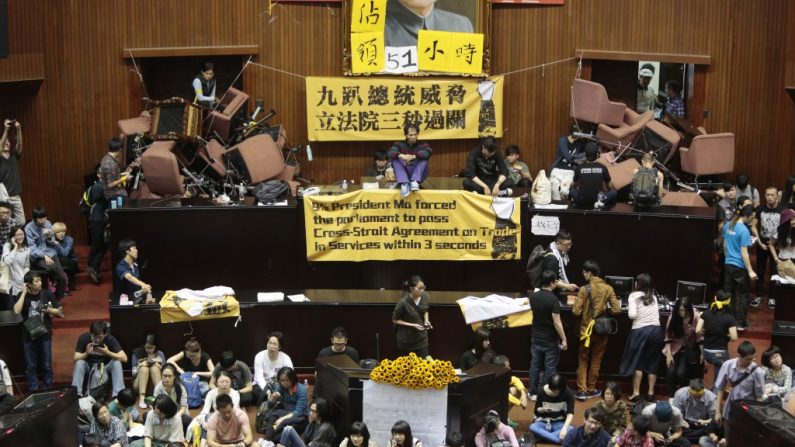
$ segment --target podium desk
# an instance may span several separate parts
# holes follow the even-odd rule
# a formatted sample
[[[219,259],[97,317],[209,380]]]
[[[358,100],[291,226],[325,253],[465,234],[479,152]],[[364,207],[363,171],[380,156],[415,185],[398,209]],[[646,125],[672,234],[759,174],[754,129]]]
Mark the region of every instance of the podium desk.
[[[774,294],[776,302],[776,306],[774,310],[774,320],[795,321],[795,285],[791,284],[776,283],[772,286],[774,289]]]
[[[485,414],[490,410],[495,409],[502,415],[507,415],[508,407],[507,396],[511,373],[505,368],[497,365],[479,365],[467,371],[459,383],[449,384],[448,389],[447,416],[447,433],[460,432],[469,446],[474,446],[474,436],[482,425]],[[328,400],[333,409],[333,422],[340,440],[348,433],[352,422],[363,420],[362,408],[363,396],[363,388],[362,381],[368,379],[370,370],[362,369],[346,355],[316,359],[315,367],[317,372],[315,386],[315,394]]]

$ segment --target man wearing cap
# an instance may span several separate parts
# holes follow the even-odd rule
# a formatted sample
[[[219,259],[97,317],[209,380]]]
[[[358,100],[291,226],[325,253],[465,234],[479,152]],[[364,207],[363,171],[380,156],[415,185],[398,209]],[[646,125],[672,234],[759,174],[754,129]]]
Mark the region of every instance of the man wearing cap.
[[[638,113],[643,113],[654,109],[656,94],[654,88],[650,86],[650,82],[654,75],[652,69],[643,67],[639,72],[638,83],[636,109]]]
[[[716,406],[716,396],[712,391],[705,389],[703,379],[695,378],[690,381],[689,386],[683,387],[676,391],[672,400],[672,405],[680,410],[683,416],[683,433],[682,437],[687,439],[692,443],[697,443],[701,437],[713,434],[719,437],[723,434],[719,426],[713,422]]]
[[[590,209],[601,208],[615,201],[617,194],[611,180],[609,172],[606,166],[596,161],[599,154],[598,146],[594,143],[590,141],[585,148],[586,162],[575,167],[573,180],[576,187],[572,187],[570,191],[570,195],[578,208]]]
[[[642,411],[642,414],[650,419],[650,425],[648,433],[652,438],[656,445],[663,446],[690,447],[690,442],[682,437],[683,420],[681,411],[677,408],[672,406],[667,400],[646,406]]]

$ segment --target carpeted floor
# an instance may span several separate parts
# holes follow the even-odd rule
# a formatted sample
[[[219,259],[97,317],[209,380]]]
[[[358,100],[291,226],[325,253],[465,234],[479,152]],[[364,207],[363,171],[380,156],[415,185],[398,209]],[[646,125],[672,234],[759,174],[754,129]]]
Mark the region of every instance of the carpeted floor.
[[[102,282],[95,286],[85,272],[78,274],[76,280],[77,289],[62,301],[65,318],[54,321],[54,335],[52,349],[53,358],[54,380],[55,384],[66,384],[71,382],[74,348],[78,336],[87,330],[92,321],[109,319],[108,304],[108,297],[112,287],[112,279],[110,269],[110,259],[107,255],[101,268]],[[756,344],[758,354],[769,347],[773,312],[768,309],[765,302],[757,309],[749,308],[750,330],[740,334],[740,340],[749,340]],[[530,402],[527,409],[515,407],[510,410],[509,418],[519,424],[517,435],[526,432],[532,418],[533,402]],[[574,421],[575,426],[582,424],[584,410],[596,404],[599,399],[592,399],[586,402],[577,402]],[[80,265],[84,269],[89,247],[77,247],[76,251],[80,259]],[[705,378],[706,385],[712,387],[712,371],[710,366]],[[253,427],[256,408],[250,406],[247,410]],[[658,398],[664,398],[664,383],[657,386]],[[734,352],[739,341],[731,344],[730,351]],[[623,387],[628,392],[628,384]],[[553,444],[538,444],[540,446]]]

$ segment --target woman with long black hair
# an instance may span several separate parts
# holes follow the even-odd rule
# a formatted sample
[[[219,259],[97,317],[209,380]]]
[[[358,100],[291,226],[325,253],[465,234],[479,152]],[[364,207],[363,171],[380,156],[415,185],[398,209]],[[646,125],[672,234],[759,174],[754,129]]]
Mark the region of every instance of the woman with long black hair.
[[[672,397],[678,389],[688,384],[691,378],[703,378],[703,358],[701,350],[701,344],[702,338],[696,331],[697,322],[700,317],[687,297],[682,297],[676,301],[668,320],[665,333],[665,346],[662,351],[666,358],[668,392]]]
[[[460,359],[459,366],[460,370],[467,370],[474,367],[479,364],[484,363],[488,364],[493,363],[496,354],[490,346],[490,331],[482,326],[473,333],[472,342],[472,347],[463,353]]]
[[[394,308],[392,320],[396,327],[396,333],[398,349],[404,356],[412,352],[422,358],[427,357],[429,352],[428,330],[432,328],[429,318],[429,298],[424,281],[419,275],[414,275],[408,281],[404,282],[404,293]]]
[[[628,399],[633,401],[640,396],[640,388],[643,374],[646,373],[649,386],[647,396],[652,396],[650,400],[654,400],[654,393],[660,361],[660,351],[663,346],[663,337],[660,322],[657,298],[654,292],[651,275],[642,272],[636,278],[634,291],[629,295],[627,308],[629,317],[632,322],[632,328],[626,343],[620,366],[620,375],[625,376],[633,375],[632,394]]]

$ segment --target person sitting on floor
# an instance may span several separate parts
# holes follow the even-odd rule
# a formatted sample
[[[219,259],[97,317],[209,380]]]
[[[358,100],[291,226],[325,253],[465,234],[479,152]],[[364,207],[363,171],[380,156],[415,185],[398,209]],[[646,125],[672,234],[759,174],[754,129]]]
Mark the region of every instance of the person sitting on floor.
[[[505,158],[508,165],[509,177],[515,186],[520,187],[528,188],[532,186],[533,177],[526,163],[520,161],[520,148],[516,145],[509,145],[505,151]]]
[[[210,381],[210,389],[216,388],[216,381],[221,371],[226,371],[232,378],[232,388],[238,391],[240,395],[240,405],[244,407],[255,403],[253,396],[253,378],[249,366],[245,363],[236,359],[233,351],[226,350],[222,354],[221,359],[214,369],[212,377]]]
[[[309,410],[306,387],[298,381],[298,377],[293,368],[284,367],[277,374],[279,384],[265,404],[267,413],[267,424],[264,436],[266,440],[280,439],[281,434],[286,426],[293,426],[294,430],[300,431],[306,426]]]
[[[433,155],[430,146],[425,142],[418,141],[419,126],[415,124],[409,124],[404,127],[405,140],[396,142],[392,146],[387,152],[387,157],[391,160],[391,164],[397,184],[400,185],[400,191],[403,198],[408,197],[412,191],[419,191],[421,181],[422,183],[427,176],[429,164],[429,158]]]
[[[181,421],[182,427],[186,426],[192,421],[188,409],[188,394],[187,390],[181,381],[176,369],[173,365],[166,365],[163,369],[161,376],[161,382],[156,385],[153,392],[153,396],[166,395],[170,397],[178,406],[178,410],[176,415]]]
[[[319,397],[310,405],[309,422],[301,436],[292,426],[287,426],[282,433],[278,445],[282,447],[311,447],[332,446],[336,438],[336,432],[334,426],[331,421],[331,406],[326,399]]]
[[[562,444],[565,447],[608,447],[612,437],[603,429],[604,419],[604,413],[599,407],[595,406],[585,410],[584,415],[584,421],[583,425],[574,429],[569,431]]]
[[[556,160],[549,170],[550,174],[554,168],[573,170],[576,165],[583,162],[585,157],[584,147],[588,142],[587,138],[582,138],[577,135],[581,132],[576,122],[572,123],[569,135],[560,137],[556,150]]]
[[[133,386],[139,391],[140,405],[143,410],[147,407],[144,402],[149,382],[155,388],[161,380],[161,372],[166,362],[165,356],[162,351],[158,350],[157,340],[154,334],[147,334],[144,340],[144,344],[133,350],[131,365],[132,366]]]
[[[156,396],[152,411],[147,412],[144,431],[144,438],[134,441],[129,447],[165,447],[174,443],[182,443],[177,445],[184,445],[184,435],[180,416],[176,417],[178,410],[177,404],[166,394]]]
[[[792,388],[792,372],[791,368],[783,363],[782,352],[780,348],[774,345],[762,353],[761,361],[765,375],[764,395],[769,396],[777,396],[785,401]]]
[[[88,434],[97,438],[105,443],[105,445],[112,447],[128,447],[128,442],[127,431],[119,418],[110,414],[107,405],[101,402],[98,402],[93,405],[92,410],[93,417]]]
[[[485,417],[484,424],[475,436],[475,443],[476,447],[488,447],[500,445],[503,446],[520,447],[513,428],[501,422],[498,412],[494,410],[490,410]]]
[[[671,402],[673,406],[677,408],[681,411],[683,419],[683,424],[682,437],[688,440],[692,443],[698,443],[702,436],[708,436],[713,433],[722,437],[722,428],[713,422],[713,417],[715,413],[716,397],[712,391],[705,389],[703,379],[695,378],[690,381],[689,386],[683,387],[676,391]]]
[[[125,427],[127,432],[133,425],[133,423],[139,421],[140,415],[135,408],[138,399],[138,395],[134,389],[130,388],[125,388],[118,393],[115,399],[108,403],[108,409],[110,414],[120,419]]]
[[[526,409],[528,404],[528,394],[525,386],[521,379],[516,376],[512,375],[509,384],[509,388],[508,401],[511,406],[521,406],[522,409]],[[510,371],[511,369],[509,358],[504,355],[497,355],[494,359],[494,364],[502,365]],[[517,428],[518,424],[513,423],[509,418],[508,423],[512,428]]]
[[[222,395],[229,396],[234,407],[240,409],[240,395],[237,390],[232,388],[232,378],[230,374],[225,371],[221,371],[216,381],[217,387],[209,391],[205,398],[203,407],[200,413],[187,425],[186,432],[186,437],[193,436],[193,427],[197,425],[201,425],[202,431],[202,437],[206,439],[206,433],[208,429],[207,420],[217,411],[217,398]]]
[[[84,383],[88,377],[89,390],[93,390],[98,386],[105,383],[109,375],[112,383],[112,396],[115,397],[124,387],[123,369],[122,365],[128,361],[127,355],[117,340],[113,335],[108,334],[108,323],[101,321],[95,321],[90,326],[89,331],[80,335],[77,341],[74,356],[74,366],[72,382],[72,386],[76,387],[78,396],[84,396]]]
[[[276,383],[276,373],[283,367],[294,367],[290,357],[282,351],[283,341],[284,337],[282,332],[278,331],[274,331],[268,335],[267,340],[266,349],[257,353],[254,359],[254,378],[253,393],[258,405],[260,404],[262,400],[267,399],[269,394]]]
[[[184,350],[174,355],[167,359],[167,363],[172,364],[175,366],[179,374],[190,373],[200,378],[199,384],[202,396],[206,395],[210,388],[209,383],[215,368],[213,362],[208,354],[202,350],[200,342],[194,337],[192,337],[185,343]]]
[[[466,179],[462,182],[464,190],[470,191],[489,196],[510,196],[512,183],[509,177],[509,169],[505,159],[499,150],[499,144],[494,137],[489,136],[481,139],[479,146],[471,151],[468,156],[465,172]]]
[[[654,441],[650,435],[648,434],[651,422],[649,418],[641,414],[633,416],[631,426],[625,429],[621,435],[614,439],[615,445],[619,447],[654,447]]]
[[[632,199],[636,205],[644,207],[658,207],[662,202],[662,198],[665,193],[663,183],[664,177],[663,173],[656,169],[654,165],[655,159],[654,155],[650,152],[644,154],[641,159],[641,167],[633,170],[632,189],[633,195]]]
[[[617,193],[612,183],[610,174],[606,166],[596,161],[599,154],[599,149],[596,143],[591,142],[586,145],[585,150],[586,162],[575,167],[573,181],[576,186],[572,186],[570,190],[570,195],[576,207],[586,209],[600,209],[613,203],[617,197]]]
[[[338,355],[345,355],[358,364],[360,359],[358,351],[354,348],[347,345],[348,341],[348,335],[346,329],[343,327],[337,327],[332,330],[331,337],[331,345],[325,347],[319,351],[317,357],[320,358]]]
[[[534,412],[535,421],[530,425],[530,429],[535,436],[546,442],[560,444],[562,440],[566,438],[574,416],[574,396],[571,390],[567,387],[566,380],[561,374],[557,373],[550,377],[545,385],[539,389]]]
[[[207,422],[207,444],[211,447],[235,446],[236,447],[250,447],[255,445],[252,431],[247,413],[234,405],[231,397],[226,394],[220,394],[215,400],[215,406],[217,411],[211,416]]]
[[[677,408],[672,406],[669,401],[665,400],[649,404],[642,410],[642,414],[650,419],[649,434],[654,441],[656,445],[662,445],[676,447],[690,447],[690,442],[686,439],[682,437],[683,420],[681,411]]]

